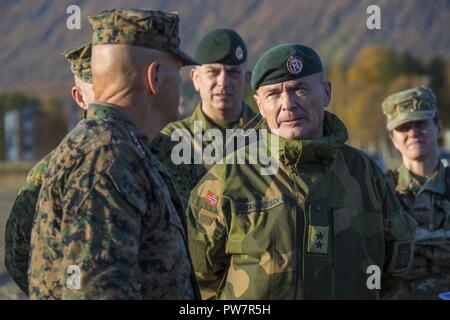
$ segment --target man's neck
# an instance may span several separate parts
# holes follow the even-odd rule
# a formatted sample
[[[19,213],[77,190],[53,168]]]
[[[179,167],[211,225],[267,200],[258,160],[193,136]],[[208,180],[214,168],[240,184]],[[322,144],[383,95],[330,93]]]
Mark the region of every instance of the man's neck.
[[[154,139],[158,135],[159,131],[165,126],[160,124],[162,122],[159,117],[159,113],[154,113],[150,118],[147,111],[152,109],[150,105],[145,105],[142,101],[142,99],[129,99],[110,99],[104,103],[112,104],[117,107],[117,109],[128,117],[138,130],[140,134],[141,133],[147,136],[150,141]]]
[[[431,154],[424,159],[419,161],[420,160],[411,160],[403,157],[403,163],[406,168],[415,175],[421,177],[427,178],[431,176],[434,172],[438,166],[439,162],[439,157],[438,153],[434,154]]]
[[[210,119],[215,122],[221,122],[219,123],[235,121],[239,119],[241,115],[243,109],[243,105],[241,102],[238,106],[228,109],[224,109],[218,110],[208,106],[202,104],[202,110],[205,115]]]

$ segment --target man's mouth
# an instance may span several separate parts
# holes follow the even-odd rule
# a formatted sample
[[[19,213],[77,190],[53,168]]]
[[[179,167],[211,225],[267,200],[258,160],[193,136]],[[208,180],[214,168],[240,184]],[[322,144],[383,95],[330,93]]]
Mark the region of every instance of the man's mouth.
[[[224,93],[220,93],[218,94],[214,94],[215,97],[222,98],[227,98],[233,96],[230,94]]]
[[[291,118],[293,119],[288,119],[281,121],[282,124],[290,126],[295,125],[296,125],[300,122],[306,118],[302,117],[298,116],[300,117]]]

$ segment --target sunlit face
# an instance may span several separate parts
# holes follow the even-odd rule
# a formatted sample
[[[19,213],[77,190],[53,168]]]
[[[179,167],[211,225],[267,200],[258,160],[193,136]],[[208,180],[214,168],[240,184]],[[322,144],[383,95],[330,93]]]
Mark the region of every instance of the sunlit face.
[[[241,108],[245,85],[248,77],[248,73],[246,63],[238,65],[226,65],[215,63],[213,64],[205,64],[192,69],[191,74],[191,78],[195,89],[200,95],[202,103],[202,107],[217,112],[224,111],[236,108]]]
[[[331,83],[323,81],[323,73],[318,73],[312,75],[271,85],[265,85],[258,88],[254,97],[261,114],[266,120],[268,125],[272,132],[288,140],[297,139],[314,139],[320,137],[323,129],[324,109],[329,104],[331,93]]]
[[[427,120],[413,121],[404,124],[392,130],[391,135],[392,142],[397,150],[401,153],[403,158],[410,160],[420,161],[424,159],[429,155],[437,151],[439,147],[438,144],[438,140],[441,134],[440,126],[435,124],[431,118]]]

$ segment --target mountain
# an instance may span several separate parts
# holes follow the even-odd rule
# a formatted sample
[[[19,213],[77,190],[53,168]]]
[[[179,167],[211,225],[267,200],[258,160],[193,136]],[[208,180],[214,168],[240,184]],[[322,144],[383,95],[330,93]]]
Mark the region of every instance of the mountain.
[[[448,33],[450,17],[450,0],[393,0],[387,1],[365,0],[344,0],[340,1],[322,0],[307,1],[297,0],[237,0],[107,0],[0,0],[0,91],[20,90],[40,95],[65,95],[72,80],[68,67],[61,53],[90,40],[90,28],[85,17],[113,7],[130,7],[176,11],[180,14],[180,29],[182,47],[191,53],[203,35],[214,28],[225,27],[237,30],[247,42],[250,52],[250,65],[252,66],[260,54],[274,45],[285,42],[299,42],[308,44],[315,48],[323,58],[325,65],[350,63],[358,51],[366,45],[375,44],[403,51],[426,60],[438,54],[450,56],[450,37]],[[73,4],[80,6],[82,19],[81,30],[68,30],[66,26],[67,7]],[[381,30],[367,30],[366,23],[368,16],[366,10],[371,3],[381,7]]]

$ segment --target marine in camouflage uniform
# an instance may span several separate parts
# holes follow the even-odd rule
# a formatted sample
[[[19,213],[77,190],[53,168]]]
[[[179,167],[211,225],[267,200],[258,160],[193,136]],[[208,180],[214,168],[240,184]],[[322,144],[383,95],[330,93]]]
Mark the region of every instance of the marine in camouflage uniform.
[[[187,233],[180,203],[167,171],[148,149],[148,140],[126,116],[113,105],[106,103],[97,103],[89,105],[86,117],[62,141],[51,158],[38,201],[35,220],[32,231],[32,243],[29,273],[29,287],[30,297],[36,299],[191,299],[197,297],[197,286],[187,247]],[[89,19],[94,31],[92,44],[122,44],[149,48],[173,53],[185,66],[196,62],[179,49],[178,26],[178,15],[156,11],[115,9],[105,11]]]
[[[27,276],[29,257],[31,231],[36,205],[42,182],[44,176],[50,159],[53,154],[53,150],[35,165],[27,175],[25,185],[21,188],[12,208],[5,229],[5,266],[9,274],[19,287],[23,291],[28,295],[28,283]],[[65,57],[70,64],[72,73],[80,80],[86,83],[92,83],[92,76],[90,64],[91,52],[91,45],[87,44],[75,49],[64,53]]]
[[[392,140],[397,142],[397,148],[402,154],[404,161],[396,171],[389,171],[387,175],[394,186],[397,194],[416,221],[417,223],[415,254],[414,262],[401,291],[396,296],[397,298],[410,299],[437,299],[439,294],[446,291],[450,291],[450,169],[445,167],[439,160],[437,142],[440,124],[436,109],[436,99],[434,93],[429,89],[421,86],[393,94],[385,99],[382,105],[383,111],[387,117],[387,128],[390,132]],[[407,150],[398,145],[399,140],[395,140],[394,134],[409,135],[413,139],[422,140],[423,155],[414,159]],[[430,177],[425,177],[416,173],[409,169],[411,161],[415,161],[419,163],[427,163],[429,159],[433,160]],[[430,133],[435,131],[437,135]],[[415,129],[410,127],[414,125]]]
[[[197,104],[192,115],[182,120],[171,123],[162,130],[162,136],[153,144],[152,149],[159,158],[170,159],[174,143],[166,143],[176,130],[185,130],[186,136],[192,147],[191,153],[190,164],[175,164],[168,161],[164,162],[174,174],[173,179],[180,192],[180,196],[184,204],[183,208],[186,208],[190,192],[211,166],[204,159],[199,163],[195,163],[195,153],[198,153],[198,158],[202,160],[203,152],[211,142],[203,139],[199,145],[195,140],[193,135],[197,132],[202,136],[211,129],[219,130],[224,138],[228,129],[244,128],[256,114],[243,100],[243,93],[246,82],[247,70],[247,49],[243,40],[235,31],[228,29],[219,29],[209,32],[200,42],[195,53],[195,59],[203,65],[195,68],[207,68],[211,66],[220,66],[225,69],[223,77],[225,78],[222,90],[232,93],[237,103],[229,108],[240,112],[238,119],[226,120],[208,117],[204,112],[205,104],[212,105],[211,101],[202,101]],[[198,92],[209,90],[203,83],[201,88],[197,88]],[[196,121],[202,128],[196,131],[195,126]],[[236,69],[240,69],[241,74],[236,77]],[[226,141],[222,142],[225,151]]]
[[[315,139],[287,139],[271,133],[267,141],[279,138],[279,144],[265,143],[279,168],[274,175],[262,175],[263,164],[250,164],[250,142],[245,149],[245,164],[218,164],[212,167],[192,192],[187,213],[192,257],[203,298],[240,299],[378,299],[381,291],[368,285],[372,266],[380,267],[381,289],[387,290],[400,281],[410,264],[415,223],[404,211],[375,163],[363,153],[346,145],[347,131],[344,124],[333,114],[325,112],[322,124],[323,137]],[[322,72],[321,60],[311,48],[299,45],[287,44],[272,48],[259,59],[253,71],[252,86],[254,90],[270,84],[287,85],[292,81],[306,81],[307,76]],[[271,128],[265,120],[254,130]]]

